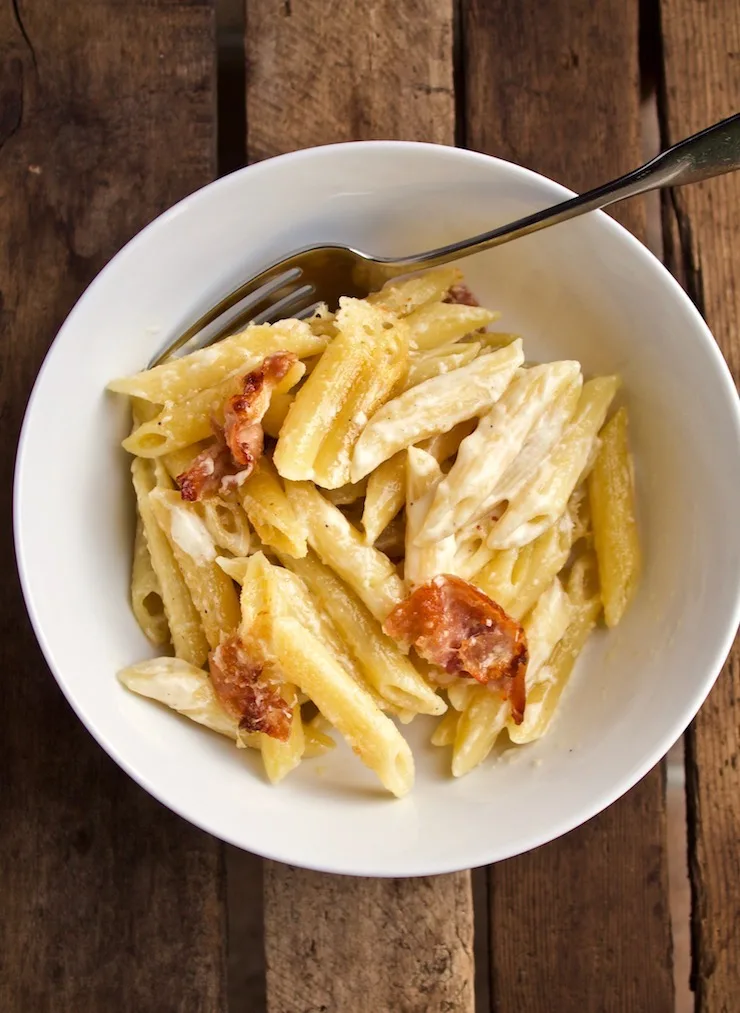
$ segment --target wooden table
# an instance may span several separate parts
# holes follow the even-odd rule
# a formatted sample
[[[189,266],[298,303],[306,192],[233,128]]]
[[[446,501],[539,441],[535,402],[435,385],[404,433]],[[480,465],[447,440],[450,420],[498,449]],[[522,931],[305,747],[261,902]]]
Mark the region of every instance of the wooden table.
[[[0,0],[0,382],[2,386],[2,701],[0,705],[0,1010],[4,1013],[213,1013],[227,1008],[225,848],[165,810],[119,771],[70,713],[36,648],[15,579],[10,516],[11,478],[19,426],[31,384],[54,334],[80,293],[117,249],[156,214],[218,174],[215,0]],[[338,140],[394,137],[460,144],[515,160],[582,190],[640,162],[640,78],[656,77],[662,138],[668,143],[740,108],[740,7],[735,0],[643,0],[642,33],[636,0],[246,0],[245,103],[220,104],[221,121],[251,161],[300,147]],[[245,949],[230,964],[243,983],[241,1009],[274,1013],[466,1013],[475,1009],[559,1013],[611,1011],[670,1013],[674,1004],[665,831],[665,778],[660,767],[600,817],[550,846],[475,874],[464,873],[425,880],[355,882],[242,858],[252,877],[229,883]],[[688,850],[692,891],[693,982],[698,1010],[735,1013],[740,1006],[740,667],[736,653],[687,736]],[[704,313],[736,374],[740,366],[740,176],[727,176],[666,197],[662,210],[667,262]],[[616,214],[638,237],[645,234],[645,208],[632,201]],[[263,909],[267,983],[260,979]]]

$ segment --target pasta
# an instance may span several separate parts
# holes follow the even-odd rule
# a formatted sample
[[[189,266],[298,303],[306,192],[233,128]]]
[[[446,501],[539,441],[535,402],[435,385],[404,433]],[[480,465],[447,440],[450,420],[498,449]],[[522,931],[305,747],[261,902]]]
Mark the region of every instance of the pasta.
[[[130,399],[134,427],[122,445],[134,456],[131,469],[137,512],[130,591],[132,611],[147,639],[167,656],[131,665],[118,674],[122,685],[259,753],[267,780],[276,785],[303,764],[336,748],[335,729],[388,793],[401,797],[414,785],[414,758],[400,729],[422,714],[434,719],[431,744],[450,749],[452,776],[467,774],[501,745],[518,748],[543,736],[552,722],[577,659],[598,622],[616,626],[628,608],[639,581],[640,555],[626,408],[607,418],[620,381],[615,376],[584,378],[578,361],[526,362],[520,336],[486,331],[498,314],[477,305],[457,268],[443,268],[389,283],[365,299],[341,298],[336,313],[322,305],[310,319],[251,326],[216,345],[109,384]]]
[[[516,342],[501,351],[489,353],[452,372],[434,377],[407,391],[384,406],[369,420],[356,444],[352,458],[351,481],[358,481],[395,453],[423,439],[449,430],[458,423],[477,415],[494,403],[502,394],[523,360],[521,342]]]
[[[141,518],[137,516],[131,584],[131,593],[132,609],[142,631],[152,644],[159,646],[169,644],[170,634],[164,607],[161,584],[153,567]]]
[[[589,479],[589,490],[594,536],[606,625],[610,627],[617,625],[635,592],[640,568],[640,554],[636,522],[634,498],[634,481],[627,439],[627,413],[622,407],[603,428],[600,438],[601,445]]]
[[[199,617],[186,582],[168,539],[158,524],[151,499],[156,483],[151,462],[136,458],[132,463],[131,469],[138,510],[153,569],[159,581],[164,609],[176,657],[197,666],[202,665],[208,652],[208,646]]]
[[[304,517],[308,525],[308,541],[321,560],[338,574],[354,591],[376,618],[382,620],[403,596],[404,588],[395,568],[385,555],[373,547],[366,545],[360,534],[337,508],[321,495],[311,483],[286,482],[286,491],[296,513]]]

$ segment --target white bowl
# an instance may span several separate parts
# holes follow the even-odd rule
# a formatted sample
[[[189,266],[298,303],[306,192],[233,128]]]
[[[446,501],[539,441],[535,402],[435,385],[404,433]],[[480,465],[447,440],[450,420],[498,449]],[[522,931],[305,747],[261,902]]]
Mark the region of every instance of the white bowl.
[[[115,679],[116,670],[151,653],[127,605],[133,508],[126,455],[118,446],[128,421],[123,400],[103,393],[107,380],[141,368],[163,341],[239,281],[274,258],[308,242],[343,241],[380,254],[404,254],[467,236],[571,195],[562,187],[525,169],[480,154],[416,143],[373,142],[312,149],[262,162],[212,184],[166,212],[123,249],[87,290],[62,328],[39,376],[25,419],[17,465],[14,507],[17,555],[29,613],[50,667],[83,723],[122,767],[155,797],[193,823],[240,847],[294,865],[347,874],[393,876],[441,873],[500,860],[540,845],[587,820],[623,794],[661,758],[699,709],[729,650],[740,612],[740,414],[735,388],[711,334],[680,287],[648,251],[612,220],[599,212],[463,262],[466,277],[484,305],[503,310],[502,328],[523,334],[528,358],[576,357],[588,373],[621,373],[637,462],[645,569],[640,593],[620,628],[596,636],[580,662],[550,733],[540,742],[489,761],[462,780],[451,779],[448,752],[428,745],[430,726],[423,718],[408,728],[417,763],[416,789],[400,802],[378,793],[373,776],[342,746],[332,756],[307,762],[278,787],[268,786],[249,752],[126,690]]]

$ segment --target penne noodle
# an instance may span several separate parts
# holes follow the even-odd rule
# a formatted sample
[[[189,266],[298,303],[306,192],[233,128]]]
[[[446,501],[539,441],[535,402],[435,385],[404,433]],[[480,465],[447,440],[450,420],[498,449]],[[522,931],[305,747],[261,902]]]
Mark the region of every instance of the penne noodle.
[[[238,557],[247,555],[250,548],[250,529],[245,511],[239,503],[216,495],[203,500],[201,506],[204,523],[216,547],[227,551]]]
[[[244,509],[248,518],[263,544],[294,556],[305,556],[307,549],[307,525],[305,519],[295,511],[284,490],[282,483],[270,458],[262,457],[252,474],[242,485],[240,492]]]
[[[153,567],[141,517],[137,514],[137,520],[134,547],[131,584],[131,600],[133,612],[142,631],[149,641],[156,646],[162,646],[170,643],[170,633],[164,608],[161,584]]]
[[[459,423],[447,432],[440,433],[422,441],[418,444],[419,448],[429,453],[441,464],[456,454],[462,442],[475,428],[477,424],[477,418],[471,418]]]
[[[374,545],[379,536],[403,507],[405,500],[406,474],[406,451],[402,451],[382,463],[368,477],[362,517],[362,523],[365,533],[365,539],[368,545]]]
[[[352,450],[369,417],[395,393],[406,377],[409,357],[407,328],[404,323],[357,301],[347,306],[343,306],[338,316],[339,326],[364,332],[368,347],[368,356],[363,369],[322,442],[314,463],[313,478],[318,485],[328,489],[340,488],[350,482],[350,461]]]
[[[216,696],[208,673],[182,659],[166,657],[140,662],[119,672],[118,680],[131,691],[162,703],[190,719],[234,740],[238,734],[238,725],[236,720],[224,710]]]
[[[360,601],[329,568],[323,565],[312,553],[304,559],[296,560],[285,556],[282,561],[297,574],[331,620],[347,648],[354,656],[361,669],[366,683],[384,700],[398,710],[407,710],[414,713],[441,714],[445,709],[444,702],[392,640],[382,630],[379,624]]]
[[[176,657],[198,667],[206,661],[208,646],[198,612],[193,602],[189,589],[169,541],[158,523],[149,497],[156,487],[152,463],[138,458],[132,462],[131,471],[138,509],[153,569],[159,580],[164,608]]]
[[[241,585],[244,583],[247,565],[249,561],[249,557],[231,557],[217,556],[216,561],[222,570],[233,580]]]
[[[213,423],[223,424],[225,406],[229,398],[235,395],[242,389],[245,372],[239,372],[231,375],[216,386],[199,391],[190,397],[177,403],[167,403],[156,418],[139,426],[122,444],[127,451],[141,457],[158,457],[212,436]],[[299,381],[305,371],[303,362],[296,362],[274,389],[278,394],[287,391]]]
[[[532,541],[560,517],[587,464],[607,411],[618,387],[617,377],[601,377],[584,384],[576,412],[560,440],[532,477],[514,497],[509,500],[506,509],[489,534],[488,543],[493,549],[522,546]]]
[[[481,347],[479,343],[463,343],[447,346],[414,356],[411,360],[407,377],[403,387],[404,392],[432,378],[452,371],[466,365],[476,358]]]
[[[329,733],[331,726],[320,712],[310,721],[304,724],[304,738],[305,742],[304,757],[308,759],[324,755],[328,752],[336,748],[336,743]]]
[[[313,371],[296,395],[281,430],[274,454],[274,463],[280,475],[291,480],[313,479],[322,445],[336,426],[336,434],[329,444],[348,457],[354,442],[364,423],[363,398],[369,398],[369,405],[376,395],[383,400],[382,386],[376,390],[371,381],[379,359],[396,356],[405,363],[408,337],[394,316],[359,300],[342,298],[336,320],[338,335],[328,346]],[[342,468],[341,480],[335,476],[332,480],[341,485],[350,480],[348,465]],[[324,469],[330,462],[328,450],[318,463]],[[391,365],[391,372],[395,378],[397,366]],[[343,413],[346,404],[353,406]],[[387,344],[384,336],[390,334]]]
[[[473,519],[520,452],[533,427],[557,394],[581,372],[578,362],[565,361],[547,364],[520,371],[500,398],[479,421],[475,431],[463,440],[452,468],[438,485],[427,517],[419,536],[420,544],[430,543],[453,534]]]
[[[459,712],[450,707],[444,715],[439,720],[433,732],[430,740],[433,745],[442,747],[443,746],[453,745],[456,737],[459,720]]]
[[[506,471],[497,485],[471,519],[471,523],[495,513],[500,516],[499,506],[515,498],[534,475],[559,441],[566,426],[572,418],[577,406],[583,386],[583,378],[579,374],[572,383],[566,384],[534,425],[520,452]]]
[[[135,396],[146,401],[164,404],[191,398],[200,391],[217,386],[235,373],[242,375],[258,367],[266,356],[282,350],[294,352],[299,359],[321,353],[326,345],[326,339],[316,334],[307,322],[296,320],[285,320],[272,324],[251,325],[239,333],[226,338],[210,346],[123,379],[116,380],[108,385],[108,390]]]
[[[565,514],[553,525],[532,542],[523,547],[495,551],[493,558],[471,578],[473,583],[480,588],[514,618],[521,620],[555,576],[560,572],[567,562],[577,533],[570,506]]]
[[[295,619],[279,618],[273,624],[272,645],[282,672],[313,701],[321,712],[344,737],[365,765],[375,771],[384,787],[398,797],[405,795],[413,785],[414,765],[410,748],[393,723],[377,706],[368,692],[352,679],[314,635]]]
[[[456,267],[443,267],[401,280],[391,280],[378,291],[370,294],[366,299],[371,305],[378,305],[402,317],[406,317],[420,307],[428,303],[437,302],[444,298],[451,288],[462,281],[462,272]]]
[[[540,671],[550,656],[555,646],[563,636],[572,616],[573,608],[569,598],[558,577],[555,577],[522,622],[526,633],[529,655],[526,676],[527,694],[537,682]]]
[[[305,748],[305,736],[301,713],[301,709],[295,689],[291,686],[283,686],[282,691],[283,698],[292,705],[292,717],[289,736],[286,742],[279,740],[263,733],[259,733],[259,746],[266,775],[271,784],[278,783],[300,764]]]
[[[295,392],[275,392],[271,397],[269,406],[262,420],[262,426],[265,433],[272,438],[277,439],[295,397]]]
[[[432,544],[419,547],[417,541],[442,475],[439,464],[431,455],[415,447],[410,447],[407,453],[406,511],[406,524],[404,578],[409,591],[426,582],[436,575],[451,572],[455,557],[456,545],[454,535]]]
[[[208,446],[209,440],[201,440],[196,443],[178,449],[164,455],[160,458],[154,458],[154,462],[161,462],[164,466],[170,476],[174,481],[189,468],[198,454]]]
[[[640,553],[636,519],[633,469],[628,442],[626,409],[621,408],[600,432],[600,448],[588,481],[589,496],[605,621],[608,627],[617,626],[636,591],[640,569]]]
[[[286,482],[286,492],[296,514],[304,518],[308,526],[308,542],[322,561],[333,570],[354,590],[377,620],[383,621],[391,610],[404,596],[403,584],[390,560],[374,547],[366,545],[360,534],[336,507],[323,497],[310,482]]]
[[[494,690],[478,684],[471,686],[467,705],[459,716],[453,745],[452,762],[452,774],[456,777],[462,776],[478,766],[489,755],[499,736],[505,727],[510,710],[509,701],[504,699]]]
[[[432,302],[421,306],[406,318],[409,327],[411,347],[421,350],[433,349],[455,342],[485,327],[500,317],[500,313],[493,312],[484,308],[452,303]]]
[[[523,359],[520,341],[502,350],[484,355],[463,367],[428,380],[387,403],[370,420],[356,444],[352,461],[351,480],[358,481],[395,453],[423,439],[449,430],[458,423],[475,416],[488,409],[503,393]]]
[[[591,553],[587,553],[575,562],[568,580],[567,589],[571,611],[570,621],[562,637],[555,647],[545,666],[540,671],[538,681],[528,693],[524,718],[521,725],[509,727],[509,735],[512,742],[519,745],[538,739],[547,731],[561,696],[573,670],[576,661],[595,626],[602,607],[597,584],[595,556]]]
[[[200,615],[203,629],[211,651],[219,646],[223,637],[236,630],[240,620],[239,605],[233,583],[216,562],[217,552],[212,540],[194,504],[184,502],[177,492],[156,489],[149,494],[149,501],[157,521],[167,538],[184,577],[196,608]]]

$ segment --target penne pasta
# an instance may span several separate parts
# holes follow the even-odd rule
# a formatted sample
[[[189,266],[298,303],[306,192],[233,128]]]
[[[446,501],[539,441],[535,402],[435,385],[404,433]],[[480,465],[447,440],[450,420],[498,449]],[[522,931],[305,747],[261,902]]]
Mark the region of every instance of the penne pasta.
[[[310,721],[304,724],[304,738],[305,742],[304,757],[308,759],[324,755],[328,752],[336,748],[336,743],[329,733],[331,725],[320,712]]]
[[[403,389],[405,391],[439,375],[445,374],[466,365],[476,358],[481,347],[479,343],[472,342],[441,347],[415,356],[411,359],[407,376]]]
[[[459,712],[450,707],[444,715],[439,720],[433,732],[430,740],[433,745],[442,747],[443,746],[453,745],[456,737],[459,720]]]
[[[388,791],[402,797],[415,779],[412,754],[400,730],[420,714],[437,718],[430,744],[451,747],[452,774],[459,778],[490,755],[505,728],[514,746],[536,740],[547,730],[577,658],[603,610],[607,626],[619,622],[634,593],[641,566],[625,409],[604,424],[619,379],[583,379],[579,362],[526,362],[520,337],[484,330],[499,315],[478,306],[455,266],[389,281],[366,299],[341,297],[336,314],[322,304],[309,319],[253,326],[218,343],[109,385],[129,396],[134,426],[123,446],[136,456],[131,469],[138,511],[131,579],[131,607],[144,634],[167,654],[169,640],[176,655],[131,666],[118,674],[122,684],[260,753],[267,780],[276,785],[306,759],[333,750],[335,728]],[[246,378],[271,354],[270,365]],[[366,265],[379,279],[390,272]]]
[[[326,347],[326,339],[316,333],[307,322],[296,320],[284,320],[273,324],[251,325],[239,333],[226,338],[213,345],[128,377],[113,381],[108,386],[109,390],[134,396],[147,401],[162,404],[177,402],[190,398],[200,391],[217,386],[235,373],[242,375],[256,368],[266,356],[279,351],[293,351],[299,359],[318,354]]]
[[[299,577],[331,620],[343,641],[358,663],[366,682],[380,697],[397,710],[407,710],[413,713],[442,714],[446,708],[444,702],[392,640],[382,632],[380,625],[351,590],[327,567],[322,564],[312,553],[304,559],[298,560],[282,556],[282,561]]]
[[[234,740],[238,739],[238,722],[224,710],[217,698],[207,672],[179,658],[163,657],[140,662],[119,672],[118,680],[131,691],[162,703],[190,719]]]
[[[592,553],[586,553],[575,562],[567,583],[567,590],[571,611],[569,624],[540,673],[538,681],[528,693],[525,714],[521,725],[509,727],[509,735],[512,742],[519,745],[534,741],[542,736],[547,731],[576,661],[595,626],[602,607],[599,595],[596,574],[596,560]]]
[[[577,533],[570,507],[561,518],[532,542],[518,549],[496,550],[492,559],[470,579],[514,618],[522,619],[555,576],[566,565]]]
[[[462,279],[462,272],[456,267],[443,267],[401,280],[393,280],[387,283],[377,292],[372,293],[366,298],[370,304],[377,305],[402,317],[407,316],[420,307],[428,303],[441,301],[454,285],[459,284]]]
[[[475,431],[463,440],[452,468],[438,485],[424,525],[418,536],[421,545],[452,535],[473,519],[520,452],[534,426],[560,390],[575,379],[580,372],[579,363],[566,361],[536,366],[519,372],[501,397],[479,421]]]
[[[591,455],[598,433],[618,386],[617,377],[601,377],[584,384],[576,412],[561,439],[533,476],[514,497],[510,499],[504,513],[494,526],[488,538],[489,545],[494,548],[505,548],[525,545],[533,540],[556,521],[564,512],[569,498],[582,476]]]
[[[161,462],[172,479],[174,481],[188,469],[192,464],[194,460],[208,445],[209,440],[201,440],[196,443],[178,449],[164,455],[160,458],[154,458],[154,462]]]
[[[471,524],[483,517],[500,516],[501,511],[497,508],[515,498],[534,475],[560,440],[565,428],[572,418],[578,404],[583,385],[583,378],[579,374],[573,382],[566,384],[534,425],[520,452],[505,472],[500,481],[473,516]]]
[[[206,661],[208,646],[198,612],[194,604],[188,587],[169,541],[157,521],[150,497],[156,485],[152,463],[141,459],[135,459],[132,463],[131,470],[137,505],[153,569],[159,581],[164,609],[176,657],[198,667]]]
[[[478,766],[489,755],[505,726],[510,710],[509,701],[504,699],[495,691],[485,686],[476,685],[470,687],[469,699],[465,708],[459,716],[453,745],[452,762],[452,774],[456,777],[462,776]]]
[[[333,463],[330,450],[317,462],[324,442],[328,437],[331,446],[348,458],[353,444],[364,423],[363,400],[384,399],[382,379],[374,375],[381,360],[388,358],[392,382],[406,369],[407,335],[395,316],[358,300],[342,298],[336,318],[337,336],[328,346],[313,371],[296,395],[281,430],[274,454],[275,465],[280,475],[291,480],[313,479],[317,463],[323,471]],[[342,474],[331,479],[341,485],[350,480],[348,463],[341,468]],[[335,436],[329,437],[334,426]]]
[[[421,350],[435,349],[458,341],[462,338],[485,327],[500,317],[500,313],[493,312],[484,308],[452,303],[432,302],[421,306],[407,317],[411,347]]]
[[[262,420],[262,426],[266,434],[272,438],[277,439],[295,397],[295,392],[279,392],[273,393],[268,407]]]
[[[431,455],[415,447],[410,447],[407,454],[405,562],[404,567],[404,580],[410,591],[439,574],[451,572],[455,557],[456,545],[454,535],[432,544],[421,547],[416,543],[442,475],[439,464]]]
[[[272,645],[281,669],[316,705],[321,712],[345,738],[365,765],[375,771],[384,787],[398,797],[405,795],[413,785],[414,765],[410,748],[393,723],[377,706],[368,692],[352,679],[317,638],[294,618],[280,618],[275,621],[272,632]]]
[[[365,539],[368,545],[373,545],[382,533],[404,505],[406,492],[406,452],[402,451],[380,464],[368,477],[362,517],[362,523],[365,533]]]
[[[336,507],[323,497],[310,482],[286,482],[286,492],[295,512],[304,518],[308,526],[308,542],[322,561],[339,575],[354,591],[376,618],[381,622],[404,595],[403,584],[390,560],[375,548],[366,544],[359,533]]]
[[[608,627],[617,626],[636,591],[640,568],[640,553],[636,520],[633,467],[629,451],[626,409],[621,408],[600,432],[600,448],[588,481],[589,496],[605,621]]]
[[[202,506],[203,519],[207,530],[215,546],[238,557],[247,555],[250,548],[250,529],[246,514],[243,508],[238,502],[218,496],[213,496],[203,501]]]
[[[170,632],[165,612],[161,585],[152,564],[141,517],[137,516],[131,584],[131,600],[133,612],[142,631],[149,641],[156,646],[162,646],[170,643]]]
[[[245,512],[263,544],[295,556],[304,556],[307,551],[307,538],[308,530],[305,518],[295,511],[285,492],[281,481],[271,460],[264,456],[241,488],[241,497]]]
[[[502,350],[484,355],[464,367],[428,380],[387,403],[370,420],[356,444],[352,461],[351,479],[356,482],[397,452],[424,439],[449,430],[458,423],[475,416],[488,409],[503,393],[523,359],[520,341]]]
[[[305,752],[305,735],[297,693],[292,686],[284,686],[282,692],[284,699],[291,704],[292,716],[288,741],[282,741],[259,732],[259,746],[266,775],[272,784],[278,783],[300,764]]]
[[[350,482],[350,461],[352,450],[369,417],[396,392],[403,383],[408,371],[409,354],[407,329],[404,323],[359,301],[341,307],[337,320],[340,328],[351,328],[356,332],[364,334],[369,350],[363,370],[347,396],[339,412],[322,442],[314,463],[313,478],[318,485],[328,489],[336,489]]]
[[[166,403],[157,417],[139,426],[122,444],[127,451],[141,457],[159,457],[212,436],[213,423],[223,424],[225,403],[242,389],[244,372],[232,374],[216,386],[199,391],[187,399],[174,403]],[[298,382],[306,371],[303,362],[296,362],[274,389],[278,393],[286,392]]]
[[[175,492],[156,489],[149,494],[149,501],[157,521],[169,542],[199,614],[206,639],[211,649],[218,647],[223,637],[236,630],[240,620],[239,605],[233,584],[216,562],[216,548],[196,508],[185,501]]]

